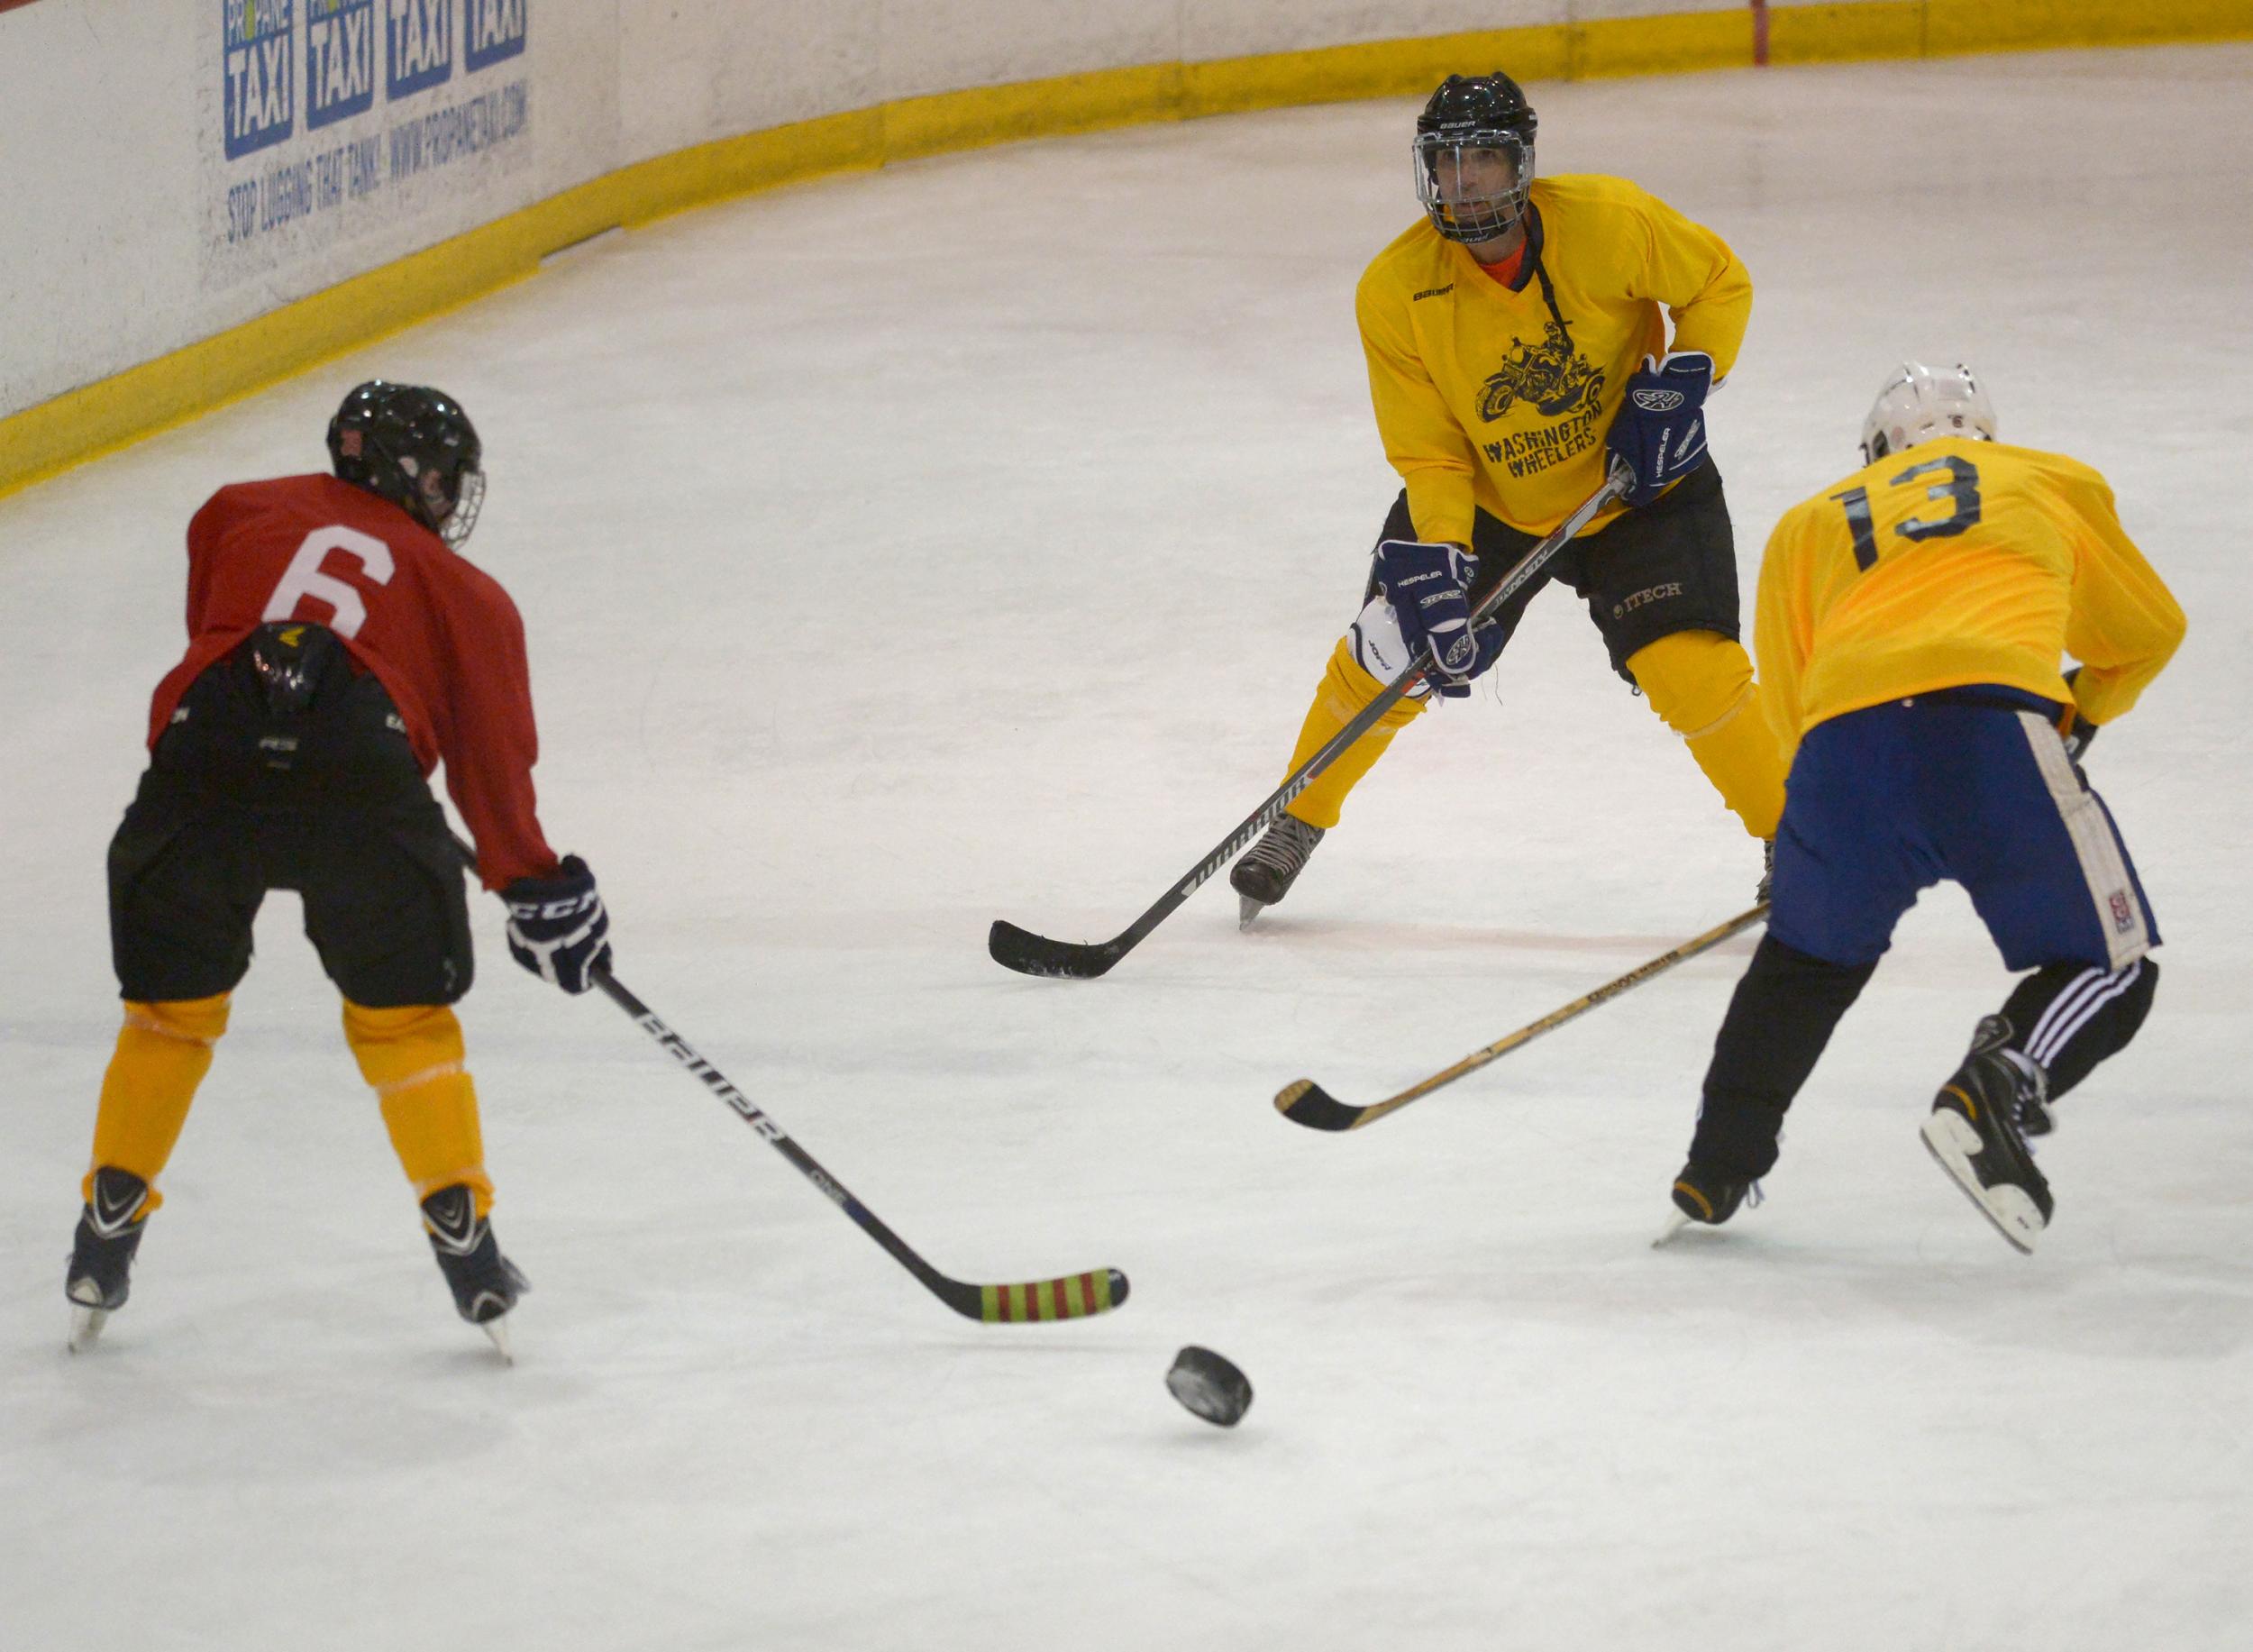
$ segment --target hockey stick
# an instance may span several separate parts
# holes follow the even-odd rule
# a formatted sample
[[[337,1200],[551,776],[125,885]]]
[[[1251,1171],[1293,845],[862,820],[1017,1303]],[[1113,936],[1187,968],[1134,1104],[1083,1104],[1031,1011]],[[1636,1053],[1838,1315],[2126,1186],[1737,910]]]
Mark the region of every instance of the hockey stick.
[[[1019,972],[1044,977],[1092,979],[1104,974],[1284,812],[1285,807],[1370,729],[1420,680],[1430,661],[1428,649],[1322,748],[1290,775],[1276,790],[1185,876],[1116,937],[1099,943],[1065,943],[1035,934],[999,918],[989,929],[989,953],[997,963]],[[1536,576],[1599,512],[1626,492],[1633,479],[1622,464],[1609,475],[1604,484],[1531,550],[1474,607],[1470,617],[1473,628]]]
[[[1340,1132],[1360,1128],[1482,1067],[1559,1026],[1729,939],[1765,918],[1770,907],[1764,901],[1699,936],[1607,983],[1400,1092],[1368,1106],[1355,1107],[1339,1102],[1312,1080],[1297,1080],[1275,1094],[1274,1105],[1289,1120],[1316,1130]]]
[[[965,1318],[989,1323],[1060,1320],[1091,1317],[1116,1309],[1128,1299],[1127,1276],[1114,1268],[1019,1283],[974,1283],[952,1279],[936,1270],[828,1173],[825,1169],[611,973],[601,967],[591,973],[594,983],[668,1054],[692,1073],[943,1303]],[[475,851],[457,836],[457,847],[473,868]]]

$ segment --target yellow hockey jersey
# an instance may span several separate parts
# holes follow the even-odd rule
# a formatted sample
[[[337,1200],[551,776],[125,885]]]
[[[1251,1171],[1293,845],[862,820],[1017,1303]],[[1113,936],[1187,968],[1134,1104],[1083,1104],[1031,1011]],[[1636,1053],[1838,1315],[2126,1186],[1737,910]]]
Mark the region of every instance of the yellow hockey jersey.
[[[1948,687],[1995,682],[2071,705],[2099,726],[2126,712],[2174,653],[2186,629],[2182,609],[2121,525],[2111,490],[2095,470],[2065,456],[1957,435],[1920,443],[1867,466],[1786,512],[1769,540],[1759,580],[1755,642],[1764,706],[1788,754],[1815,724],[1865,707]],[[2070,689],[2060,675],[2060,654],[2069,652],[2084,667]]]
[[[1674,323],[1674,349],[1710,353],[1718,380],[1732,369],[1750,314],[1752,286],[1745,267],[1719,238],[1630,182],[1600,176],[1566,176],[1532,183],[1527,251],[1518,283],[1507,287],[1487,276],[1471,253],[1421,220],[1378,255],[1363,276],[1355,299],[1377,423],[1388,458],[1405,480],[1415,530],[1424,540],[1470,543],[1474,507],[1528,534],[1547,534],[1602,483],[1606,436],[1629,373],[1669,348],[1662,306]],[[1621,512],[1616,506],[1590,526],[1596,533]]]

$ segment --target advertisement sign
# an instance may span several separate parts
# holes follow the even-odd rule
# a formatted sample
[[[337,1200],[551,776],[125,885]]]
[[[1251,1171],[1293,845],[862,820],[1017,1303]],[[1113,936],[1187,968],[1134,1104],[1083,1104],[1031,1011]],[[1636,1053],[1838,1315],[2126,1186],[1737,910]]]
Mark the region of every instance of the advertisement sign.
[[[204,195],[204,281],[216,288],[406,220],[445,214],[533,159],[531,0],[206,0],[214,14],[204,105],[210,115],[200,160]],[[503,205],[482,200],[462,225],[497,216]]]
[[[395,100],[442,84],[452,72],[455,7],[452,0],[386,0],[386,50],[388,96]]]
[[[373,106],[375,89],[374,23],[376,0],[306,0],[307,21],[305,67],[307,130],[315,130],[369,111]]]
[[[488,68],[505,59],[522,53],[526,39],[525,0],[470,0],[467,11],[468,38],[464,59],[472,72]]]
[[[296,85],[290,51],[293,12],[292,0],[223,0],[224,72],[224,153],[231,160],[289,139],[294,126]]]

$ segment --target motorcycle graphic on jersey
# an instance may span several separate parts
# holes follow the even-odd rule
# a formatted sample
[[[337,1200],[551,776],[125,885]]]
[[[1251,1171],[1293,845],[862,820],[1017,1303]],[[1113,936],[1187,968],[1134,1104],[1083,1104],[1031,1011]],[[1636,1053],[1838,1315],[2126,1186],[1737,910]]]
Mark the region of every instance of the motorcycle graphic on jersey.
[[[1553,318],[1537,345],[1515,339],[1501,369],[1488,378],[1482,388],[1479,404],[1480,416],[1488,423],[1499,420],[1520,401],[1530,405],[1545,416],[1556,417],[1599,399],[1605,381],[1602,371],[1577,351],[1563,324]]]

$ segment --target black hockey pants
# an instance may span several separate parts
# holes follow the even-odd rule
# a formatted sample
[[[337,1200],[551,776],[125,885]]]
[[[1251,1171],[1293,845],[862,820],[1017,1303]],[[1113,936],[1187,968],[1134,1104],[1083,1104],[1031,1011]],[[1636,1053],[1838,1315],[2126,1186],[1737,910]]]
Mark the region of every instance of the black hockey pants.
[[[251,962],[253,922],[269,890],[293,890],[303,898],[306,930],[329,977],[350,1001],[371,1009],[453,1003],[470,989],[474,968],[462,869],[444,816],[420,771],[402,723],[383,687],[335,647],[306,687],[304,705],[278,707],[251,665],[248,644],[206,670],[187,689],[111,844],[108,865],[114,960],[123,999],[139,1001],[193,1000],[233,990]]]

